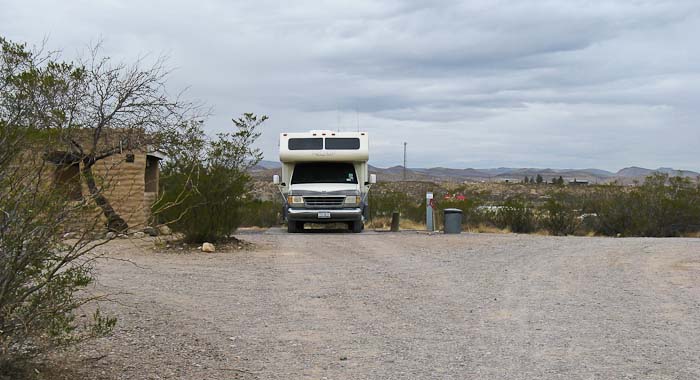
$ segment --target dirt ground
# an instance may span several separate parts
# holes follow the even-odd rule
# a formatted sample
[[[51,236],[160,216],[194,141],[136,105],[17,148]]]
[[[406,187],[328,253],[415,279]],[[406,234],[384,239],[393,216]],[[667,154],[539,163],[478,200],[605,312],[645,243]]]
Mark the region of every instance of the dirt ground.
[[[100,263],[98,291],[113,293],[116,302],[101,307],[119,315],[120,321],[113,336],[82,345],[80,359],[88,378],[121,379],[694,379],[700,378],[700,239],[593,238],[482,234],[443,235],[406,232],[397,234],[370,232],[360,234],[338,233],[289,234],[276,230],[241,233],[238,237],[254,244],[256,248],[210,254],[177,252],[155,253],[151,241],[118,241],[108,247],[114,259]]]

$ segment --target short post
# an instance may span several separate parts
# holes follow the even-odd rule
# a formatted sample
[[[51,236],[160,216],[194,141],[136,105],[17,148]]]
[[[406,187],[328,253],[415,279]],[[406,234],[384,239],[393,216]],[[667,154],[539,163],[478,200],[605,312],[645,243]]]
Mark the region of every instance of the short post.
[[[433,193],[431,192],[427,192],[426,195],[426,223],[427,231],[431,232],[434,231],[434,227],[433,206]]]
[[[394,212],[392,213],[391,228],[391,232],[398,232],[399,230],[400,215],[399,212]]]

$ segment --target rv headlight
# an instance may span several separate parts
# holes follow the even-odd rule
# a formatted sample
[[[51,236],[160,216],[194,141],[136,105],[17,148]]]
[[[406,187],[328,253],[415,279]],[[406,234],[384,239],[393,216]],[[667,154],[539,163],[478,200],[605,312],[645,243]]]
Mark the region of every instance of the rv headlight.
[[[360,203],[360,197],[358,196],[346,196],[344,203],[347,204],[351,205],[355,205]]]
[[[303,197],[301,196],[290,196],[292,195],[288,196],[288,203],[291,204],[303,204],[304,202]]]

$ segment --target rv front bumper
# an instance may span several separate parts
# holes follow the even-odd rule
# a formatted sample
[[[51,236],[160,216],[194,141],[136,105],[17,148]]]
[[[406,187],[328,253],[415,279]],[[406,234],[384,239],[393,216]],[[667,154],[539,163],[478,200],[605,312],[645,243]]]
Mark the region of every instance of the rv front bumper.
[[[312,222],[323,223],[354,221],[361,221],[363,216],[362,209],[358,208],[332,209],[310,209],[288,208],[287,213],[287,217],[288,221]]]

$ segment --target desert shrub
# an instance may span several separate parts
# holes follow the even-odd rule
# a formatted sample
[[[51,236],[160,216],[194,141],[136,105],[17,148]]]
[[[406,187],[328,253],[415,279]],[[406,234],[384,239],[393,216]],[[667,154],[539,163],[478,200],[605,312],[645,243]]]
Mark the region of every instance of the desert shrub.
[[[598,233],[603,235],[614,236],[618,234],[625,234],[631,232],[634,218],[631,204],[634,203],[632,196],[622,188],[616,185],[609,185],[601,188],[587,200],[587,205],[586,209],[596,216],[589,218],[587,222],[588,226]]]
[[[281,223],[281,215],[282,205],[278,202],[258,200],[249,200],[244,202],[241,208],[241,226],[256,227],[267,227],[276,226]]]
[[[249,113],[238,119],[233,120],[237,130],[234,134],[218,134],[216,140],[207,140],[197,124],[192,124],[181,140],[189,142],[189,149],[173,152],[174,156],[163,166],[163,177],[161,181],[161,197],[152,209],[161,223],[169,224],[173,231],[183,233],[186,241],[195,243],[220,241],[229,237],[243,221],[242,207],[251,181],[248,170],[259,162],[262,156],[259,149],[253,148],[253,144],[260,134],[255,129],[266,120],[266,115],[260,118]]]
[[[564,202],[560,197],[554,197],[547,200],[545,204],[539,208],[539,225],[553,235],[570,235],[574,233],[580,224],[578,214],[575,210],[572,204]]]
[[[370,219],[385,217],[391,217],[393,212],[399,212],[402,218],[406,218],[416,222],[421,222],[425,220],[425,201],[421,201],[416,199],[412,199],[408,194],[397,191],[389,191],[385,192],[371,191],[369,196],[370,214]]]
[[[68,344],[89,337],[95,332],[107,333],[116,322],[113,317],[99,318],[87,330],[75,320],[74,311],[92,300],[89,295],[77,293],[91,284],[94,279],[93,267],[90,262],[96,258],[92,251],[101,241],[93,242],[91,238],[101,224],[88,200],[73,202],[66,200],[63,194],[42,187],[43,180],[41,162],[37,168],[23,167],[21,172],[6,168],[0,169],[0,223],[0,277],[2,285],[0,292],[0,369],[12,361],[43,352],[58,345]],[[75,235],[76,240],[68,243],[62,239],[65,234]],[[76,221],[92,212],[93,218],[85,219],[83,224],[79,226]]]
[[[15,44],[0,38],[0,304],[0,374],[7,374],[7,369],[19,360],[45,351],[57,345],[71,343],[97,333],[108,333],[116,320],[95,313],[93,323],[84,325],[76,322],[75,311],[94,299],[81,291],[93,282],[94,276],[92,265],[96,257],[92,250],[105,240],[93,241],[91,238],[100,226],[99,215],[95,211],[94,197],[88,195],[79,201],[70,200],[61,192],[65,189],[50,186],[48,180],[56,168],[42,157],[40,151],[52,148],[61,135],[46,133],[42,123],[65,122],[66,103],[64,97],[69,86],[67,80],[76,69],[70,65],[55,62],[52,57],[38,57],[26,51],[24,45]],[[63,239],[66,233],[74,237],[69,243]],[[75,220],[84,221],[79,226]]]
[[[629,189],[622,188],[618,186],[608,186],[596,193],[590,203],[589,208],[596,214],[595,223],[596,232],[607,235],[639,236],[660,237],[679,236],[700,230],[700,189],[687,178],[676,177],[672,178],[660,174],[648,177],[641,186]]]
[[[534,231],[537,226],[532,206],[517,198],[510,198],[504,202],[502,206],[492,213],[491,217],[495,225],[499,228],[503,229],[507,228],[516,233],[528,233]]]
[[[473,198],[469,198],[464,200],[450,199],[445,199],[436,201],[437,209],[435,210],[439,228],[444,225],[444,210],[451,208],[462,210],[463,214],[462,225],[476,226],[484,222],[484,218],[483,213],[478,210],[479,202]]]
[[[644,184],[633,195],[633,200],[638,202],[637,205],[642,207],[635,208],[635,214],[634,233],[643,236],[680,236],[681,234],[700,230],[700,193],[697,186],[693,185],[689,179],[678,177],[670,178],[665,175],[656,175],[647,178]]]
[[[240,209],[243,203],[241,196],[245,190],[247,179],[245,175],[238,175],[225,168],[199,165],[194,168],[192,173],[170,173],[166,169],[164,178],[161,183],[163,187],[163,195],[154,207],[161,207],[161,202],[172,202],[173,206],[159,213],[160,219],[170,225],[173,231],[183,233],[186,241],[196,243],[207,242],[215,242],[229,236],[240,225],[241,219]],[[181,201],[175,198],[182,197]]]

